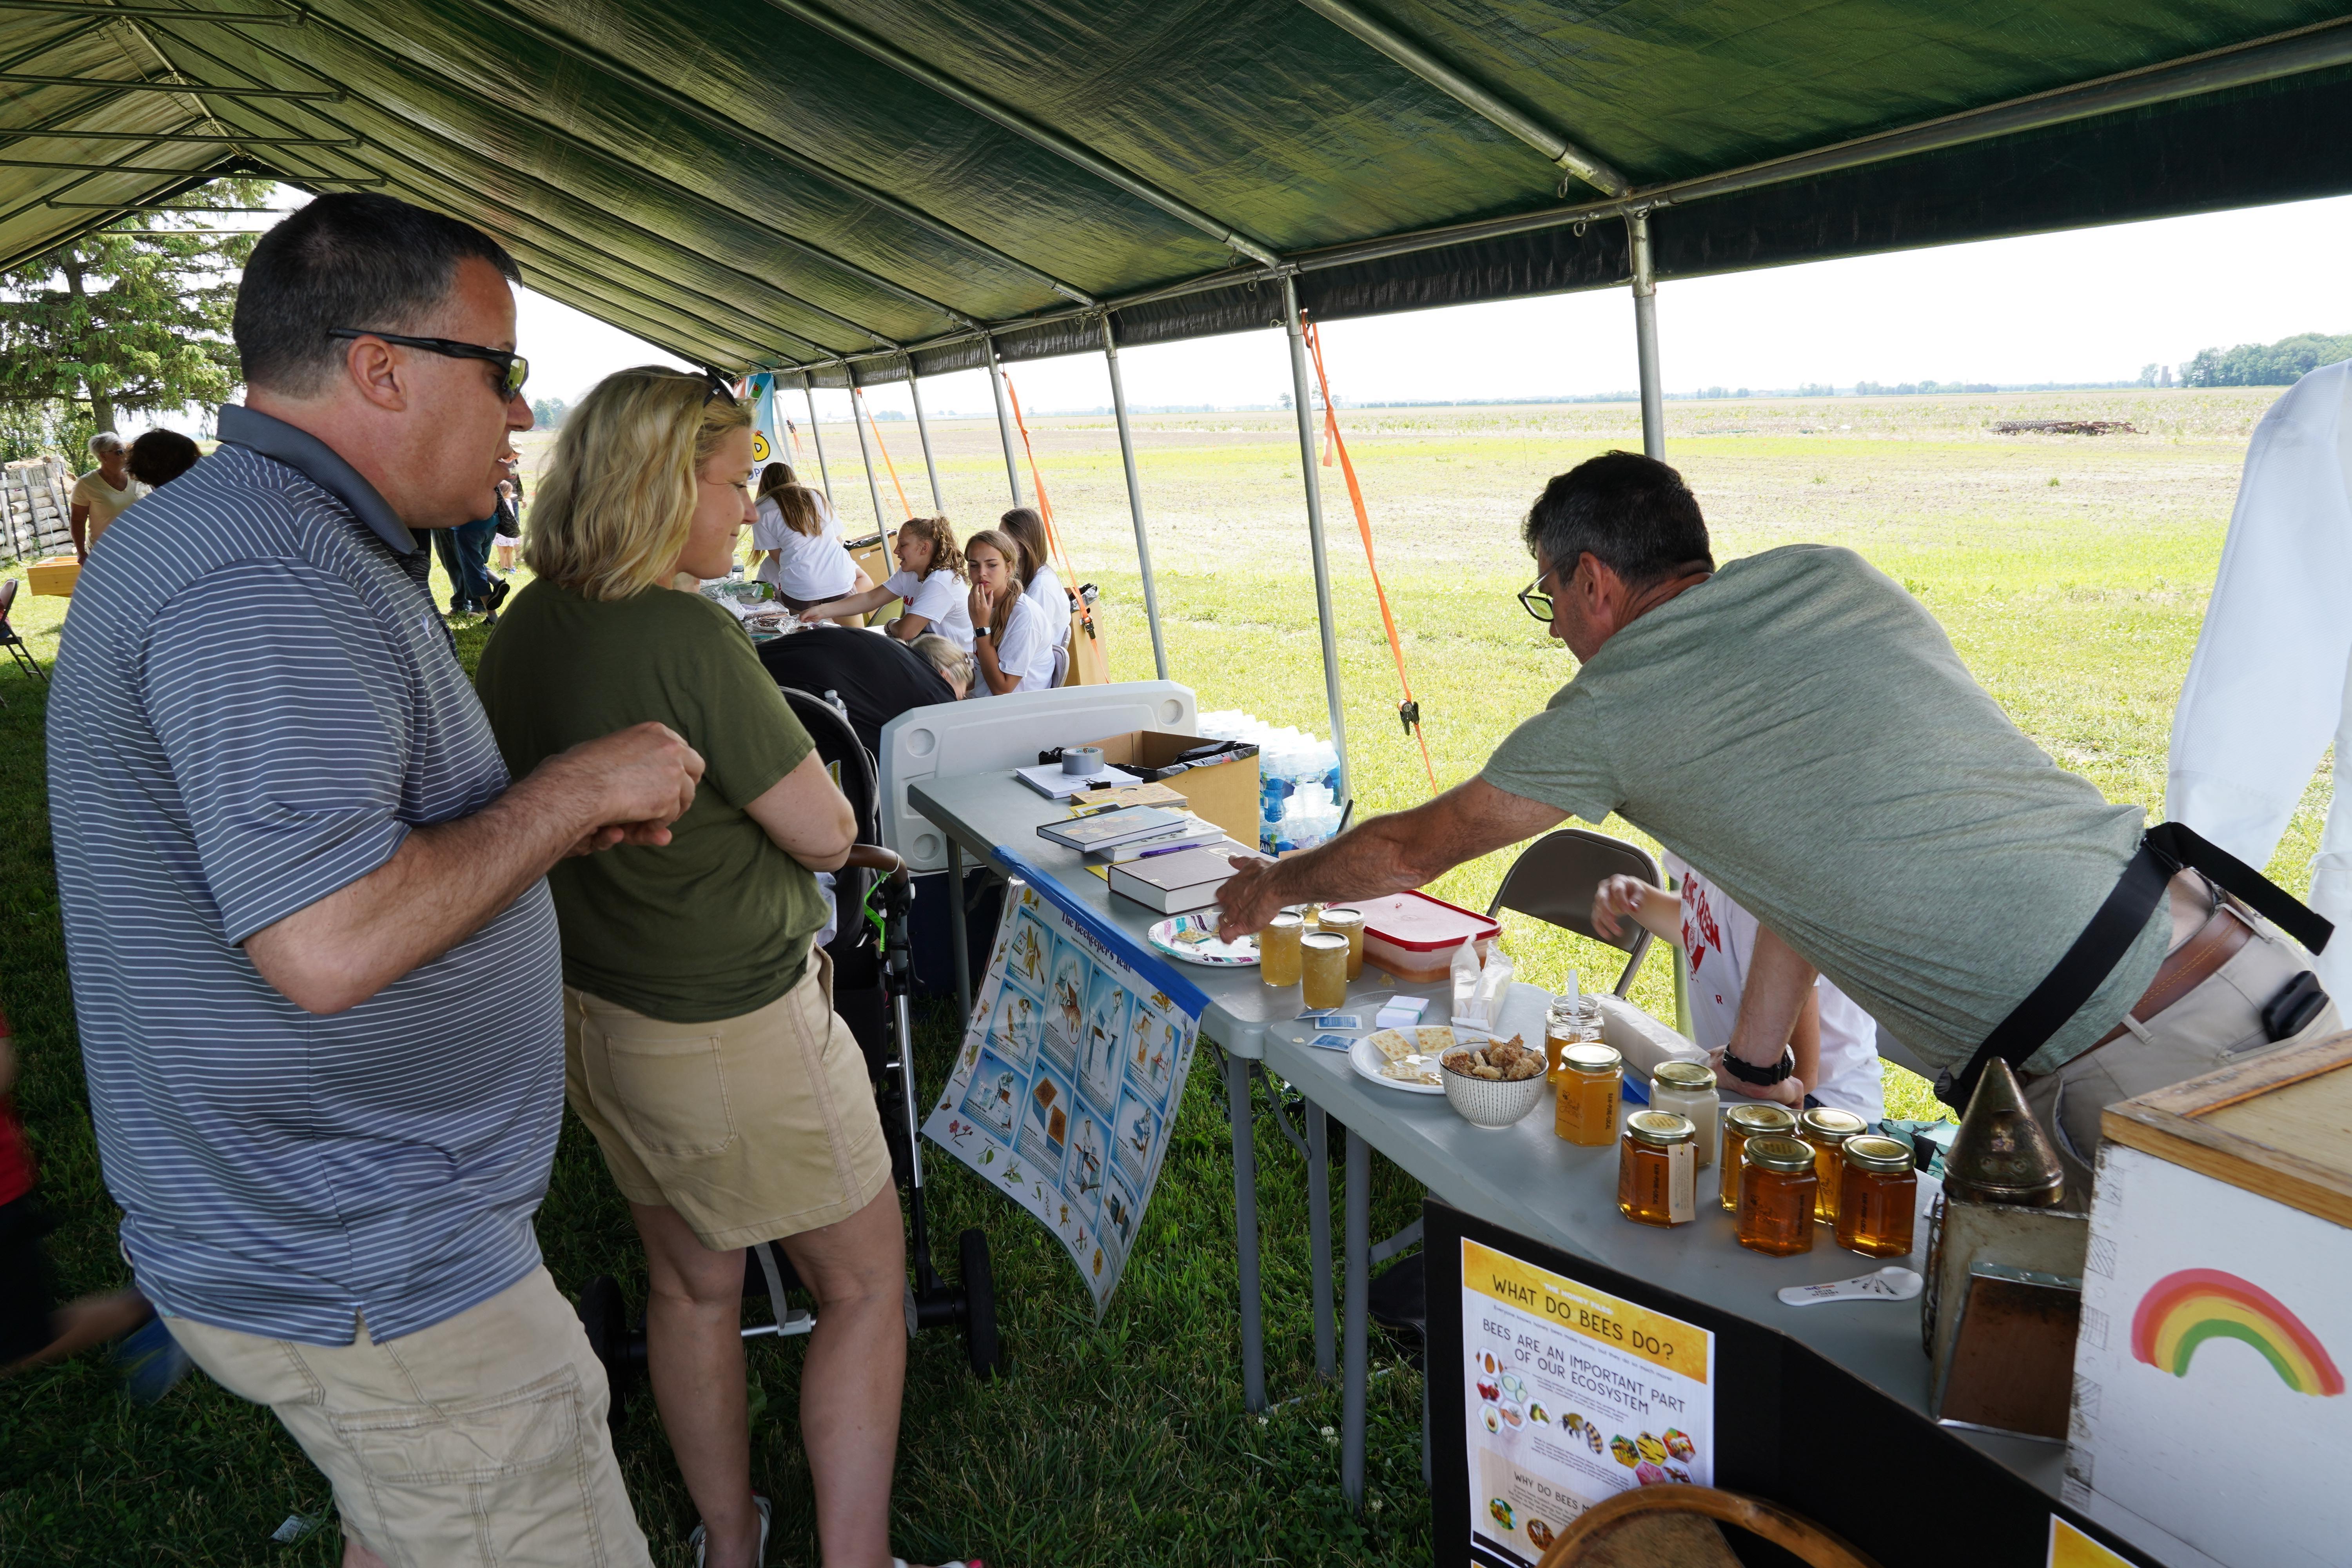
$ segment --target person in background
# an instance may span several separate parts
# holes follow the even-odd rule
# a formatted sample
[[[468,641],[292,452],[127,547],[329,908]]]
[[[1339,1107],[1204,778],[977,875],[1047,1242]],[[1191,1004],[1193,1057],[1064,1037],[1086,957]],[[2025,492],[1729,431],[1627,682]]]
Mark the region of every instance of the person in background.
[[[992,529],[974,535],[965,547],[971,584],[967,600],[975,639],[972,650],[983,695],[1048,689],[1053,685],[1054,652],[1050,626],[1034,600],[1026,596],[1021,574],[1023,547],[1008,533]]]
[[[973,630],[965,585],[966,567],[950,521],[944,516],[910,519],[899,530],[893,549],[900,569],[878,586],[814,605],[802,613],[809,619],[840,619],[878,608],[896,598],[904,602],[903,613],[883,628],[891,636],[907,642],[934,630],[968,653],[972,647]]]
[[[147,493],[149,488],[128,472],[129,446],[115,432],[104,431],[89,437],[88,449],[99,467],[79,477],[69,499],[69,529],[79,562],[86,563],[98,539],[121,512]]]
[[[680,1471],[703,1517],[691,1548],[708,1568],[739,1568],[761,1561],[770,1508],[752,1489],[740,1314],[747,1247],[778,1239],[819,1305],[801,1381],[802,1446],[810,1461],[823,1562],[872,1567],[888,1562],[889,1497],[907,1354],[903,1222],[864,1054],[832,1006],[830,959],[812,943],[827,921],[815,874],[844,866],[855,841],[854,814],[735,616],[692,588],[728,571],[740,530],[752,521],[751,410],[709,376],[646,366],[608,375],[566,416],[533,518],[525,555],[534,575],[483,651],[476,684],[509,767],[525,770],[626,719],[659,716],[709,760],[699,790],[667,845],[568,862],[550,877],[562,940],[567,1095],[626,1200],[648,1258],[647,1363],[656,1402]]]
[[[219,411],[220,447],[120,521],[78,581],[47,700],[48,806],[73,1001],[98,1147],[135,1283],[194,1363],[235,1394],[268,1406],[332,1485],[348,1568],[495,1561],[508,1568],[646,1568],[650,1560],[608,1437],[608,1384],[534,1237],[562,1124],[562,985],[549,868],[625,843],[658,846],[694,798],[701,759],[661,724],[630,720],[520,776],[509,772],[427,589],[425,533],[486,516],[530,410],[515,341],[514,260],[478,229],[379,194],[321,195],[262,236],[241,275],[232,327],[249,396]]]
[[[969,693],[974,679],[975,662],[972,653],[961,648],[941,635],[929,634],[914,639],[908,647],[931,667],[952,691],[956,700],[961,700]]]
[[[498,487],[497,526],[493,540],[493,552],[497,571],[503,576],[510,576],[515,567],[517,552],[520,544],[521,482],[518,475],[500,480]],[[499,594],[499,602],[503,603],[503,594]]]
[[[1668,853],[1664,863],[1678,889],[1671,892],[1626,874],[1609,878],[1596,889],[1591,917],[1596,929],[1613,941],[1625,916],[1681,951],[1696,1041],[1713,1055],[1726,1049],[1739,1010],[1749,959],[1756,948],[1759,926],[1754,917],[1681,858]],[[1795,1054],[1791,1081],[1801,1083],[1805,1106],[1831,1106],[1876,1121],[1885,1114],[1875,1022],[1826,976],[1820,976],[1798,1017],[1788,1042]]]
[[[758,645],[759,658],[775,683],[820,697],[837,693],[853,728],[869,752],[881,754],[880,729],[897,715],[916,708],[952,702],[961,697],[930,661],[920,656],[920,644],[934,640],[955,651],[942,637],[919,638],[913,645],[838,626],[815,625]]]
[[[179,477],[199,461],[202,454],[197,443],[178,432],[159,428],[143,433],[131,443],[125,467],[131,477],[152,490]]]
[[[451,585],[450,616],[482,613],[494,625],[497,612],[512,585],[504,582],[493,583],[488,567],[491,542],[500,525],[494,494],[493,509],[488,516],[434,533],[434,550]]]
[[[874,584],[844,548],[842,525],[822,492],[799,484],[789,463],[770,463],[761,472],[752,537],[755,578],[771,584],[782,603],[798,612],[826,601],[869,591]]]
[[[1053,633],[1053,645],[1057,650],[1068,647],[1076,598],[1065,589],[1049,561],[1049,542],[1041,514],[1033,508],[1018,507],[1005,512],[1001,518],[1000,528],[1021,544],[1026,594],[1038,605]]]

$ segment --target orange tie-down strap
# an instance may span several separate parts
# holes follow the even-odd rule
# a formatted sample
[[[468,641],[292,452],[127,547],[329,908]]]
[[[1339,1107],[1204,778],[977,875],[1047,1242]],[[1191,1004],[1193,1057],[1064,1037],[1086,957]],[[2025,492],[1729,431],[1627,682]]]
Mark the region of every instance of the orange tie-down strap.
[[[857,410],[863,413],[877,447],[880,451],[899,500],[902,518],[911,519],[914,515],[877,422],[862,395],[860,389],[853,388],[852,393]]]
[[[1048,495],[1040,472],[1012,379],[1008,374],[1003,379],[1038,501],[1037,510],[1045,528],[1050,553],[1058,565],[1065,587],[1075,595],[1078,580],[1059,539]],[[1076,596],[1081,626],[1089,640],[1103,642],[1092,616],[1092,608],[1080,595]]]
[[[1404,728],[1418,742],[1433,796],[1440,793],[1422,724],[1419,705],[1413,696],[1397,626],[1377,567],[1370,522],[1360,486],[1340,433],[1316,324],[1302,314],[1305,340],[1312,356],[1323,400],[1327,443],[1322,464],[1330,466],[1334,454],[1344,477],[1402,695],[1397,709]]]

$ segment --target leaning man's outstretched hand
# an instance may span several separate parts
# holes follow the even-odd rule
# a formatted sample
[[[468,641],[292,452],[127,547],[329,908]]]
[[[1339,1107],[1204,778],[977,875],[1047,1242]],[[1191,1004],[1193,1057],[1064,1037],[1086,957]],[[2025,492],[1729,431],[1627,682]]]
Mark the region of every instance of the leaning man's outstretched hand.
[[[1271,885],[1276,863],[1258,857],[1236,856],[1229,858],[1236,872],[1222,885],[1217,895],[1219,913],[1218,936],[1225,941],[1261,930],[1282,906]]]

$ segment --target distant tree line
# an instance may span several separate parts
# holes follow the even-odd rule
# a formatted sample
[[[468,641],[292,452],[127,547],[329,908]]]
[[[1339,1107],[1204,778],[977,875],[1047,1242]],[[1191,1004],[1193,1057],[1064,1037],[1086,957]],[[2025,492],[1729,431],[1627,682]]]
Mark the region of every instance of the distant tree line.
[[[1853,395],[1859,396],[1974,394],[1990,394],[2001,390],[1997,384],[1978,384],[1955,381],[1938,382],[1931,379],[1919,382],[1885,384],[1868,381],[1857,383]]]
[[[568,414],[569,410],[566,401],[559,397],[541,397],[531,404],[535,427],[543,430],[554,430],[560,428]]]
[[[2227,349],[2207,348],[2181,367],[2180,384],[2191,387],[2289,385],[2317,366],[2352,359],[2352,335],[2339,336],[2306,332],[2266,345],[2247,343]]]

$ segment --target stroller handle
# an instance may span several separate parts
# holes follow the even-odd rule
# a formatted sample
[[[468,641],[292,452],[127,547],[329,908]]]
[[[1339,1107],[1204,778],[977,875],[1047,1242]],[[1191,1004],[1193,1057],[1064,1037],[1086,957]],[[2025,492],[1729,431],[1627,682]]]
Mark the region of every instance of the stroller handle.
[[[909,879],[909,873],[902,858],[894,851],[883,846],[864,844],[852,845],[845,862],[845,866],[884,873],[888,880],[901,885]]]

